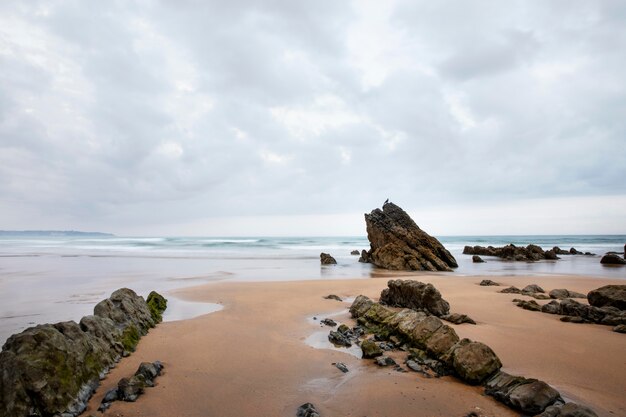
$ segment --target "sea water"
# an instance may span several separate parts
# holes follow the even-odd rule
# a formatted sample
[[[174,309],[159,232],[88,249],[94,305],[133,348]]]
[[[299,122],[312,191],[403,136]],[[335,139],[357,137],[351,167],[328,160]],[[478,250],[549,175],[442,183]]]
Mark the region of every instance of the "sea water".
[[[77,319],[93,311],[93,306],[117,288],[128,287],[145,296],[152,290],[164,293],[172,289],[218,281],[269,281],[325,279],[364,279],[390,276],[387,272],[359,262],[350,252],[370,248],[366,237],[247,237],[243,238],[185,237],[106,237],[28,236],[28,237],[0,237],[0,343],[10,335],[34,324]],[[459,267],[451,274],[464,276],[487,275],[522,275],[577,274],[595,277],[626,279],[626,267],[605,267],[599,263],[601,255],[609,251],[623,252],[626,235],[598,235],[594,236],[446,236],[438,238],[458,261]],[[593,252],[595,256],[562,256],[560,261],[522,262],[508,262],[485,256],[486,264],[473,264],[470,256],[461,254],[465,245],[500,246],[510,243],[517,245],[537,244],[545,249],[555,246],[568,250],[573,247],[582,252]],[[172,317],[185,318],[185,311],[203,311],[178,300],[172,304]],[[329,253],[337,259],[337,265],[320,266],[319,252]],[[418,279],[422,273],[410,273]]]

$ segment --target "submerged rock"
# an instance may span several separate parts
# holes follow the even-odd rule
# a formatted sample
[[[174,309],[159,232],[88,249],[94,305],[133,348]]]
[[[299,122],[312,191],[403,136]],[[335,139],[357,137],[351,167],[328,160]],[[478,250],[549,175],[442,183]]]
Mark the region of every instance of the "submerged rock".
[[[85,409],[87,401],[99,384],[99,380],[119,359],[122,354],[133,350],[139,339],[155,324],[146,301],[129,289],[121,289],[116,291],[107,299],[95,306],[93,316],[84,316],[79,325],[73,321],[34,326],[8,338],[0,354],[0,416],[23,417],[34,415],[50,416],[57,415],[78,415]]]
[[[360,257],[364,260],[384,269],[400,270],[450,271],[458,266],[455,259],[438,240],[420,229],[405,211],[393,203],[385,203],[381,209],[375,209],[369,214],[365,214],[365,218],[368,237],[370,244],[370,251]]]
[[[324,253],[322,252],[320,255],[320,260],[322,265],[326,265],[337,264],[337,263],[334,257],[333,258],[330,254]]]
[[[439,291],[431,283],[425,284],[419,281],[407,280],[391,280],[387,282],[388,288],[381,291],[380,301],[390,306],[410,308],[416,310],[424,310],[431,314],[438,316],[442,316],[449,313],[449,303],[443,299]]]

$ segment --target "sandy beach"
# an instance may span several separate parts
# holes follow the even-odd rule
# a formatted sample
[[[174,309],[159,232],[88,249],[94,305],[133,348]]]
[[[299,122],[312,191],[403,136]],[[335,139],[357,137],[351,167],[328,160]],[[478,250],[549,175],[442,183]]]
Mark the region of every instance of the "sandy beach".
[[[313,347],[305,343],[330,330],[318,324],[319,319],[331,316],[338,322],[354,325],[347,311],[350,303],[324,299],[328,293],[350,298],[362,294],[377,300],[389,277],[364,280],[348,280],[245,283],[221,282],[173,291],[169,295],[192,301],[221,303],[224,310],[188,320],[162,323],[141,340],[136,352],[124,359],[106,378],[89,404],[86,414],[110,416],[295,416],[297,407],[306,402],[312,402],[323,416],[429,416],[463,416],[478,409],[485,416],[516,416],[520,414],[484,395],[480,387],[472,387],[452,377],[428,379],[414,372],[401,373],[389,368],[382,368],[339,349]],[[460,336],[483,342],[491,347],[501,359],[507,372],[543,380],[558,389],[566,399],[589,406],[602,417],[626,415],[626,336],[612,332],[610,326],[564,323],[557,316],[522,310],[510,301],[519,295],[498,293],[499,287],[480,287],[481,277],[455,277],[440,275],[421,275],[418,280],[434,284],[450,303],[452,312],[469,314],[478,325],[452,325]],[[100,414],[96,410],[104,394],[124,376],[131,376],[141,361],[162,361],[165,366],[164,374],[134,403],[115,402],[107,412]],[[545,289],[564,288],[585,293],[600,286],[624,281],[577,276],[517,277],[501,276],[493,279],[505,285],[524,286],[535,282]],[[343,361],[351,371],[345,374],[331,365]],[[401,364],[404,353],[395,355]],[[400,279],[403,274],[388,274]]]

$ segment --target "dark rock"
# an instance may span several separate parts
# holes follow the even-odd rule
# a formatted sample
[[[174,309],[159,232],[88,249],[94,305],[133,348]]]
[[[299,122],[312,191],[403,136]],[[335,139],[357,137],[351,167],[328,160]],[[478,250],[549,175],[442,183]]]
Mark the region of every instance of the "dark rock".
[[[607,285],[588,292],[587,298],[590,305],[597,307],[603,307],[608,306],[615,307],[621,310],[626,310],[626,285]]]
[[[510,261],[520,261],[531,262],[548,259],[553,260],[559,259],[554,249],[545,251],[540,247],[532,244],[525,247],[519,247],[512,244],[497,248],[491,246],[487,247],[477,246],[465,246],[463,253],[470,255],[495,256]]]
[[[578,404],[572,403],[568,403],[563,405],[553,405],[545,409],[545,411],[537,416],[535,417],[598,417],[594,411],[587,407]]]
[[[356,255],[356,256],[360,255],[360,252],[357,250],[353,250],[352,252],[351,250],[351,255]]]
[[[601,264],[610,265],[626,265],[626,260],[623,258],[616,254],[607,254],[602,257],[600,262]]]
[[[167,306],[167,300],[163,296],[156,292],[152,290],[149,294],[146,300],[148,306],[151,313],[152,318],[156,324],[162,322],[162,313],[166,310]]]
[[[479,284],[481,286],[498,286],[502,285],[489,279],[484,279],[486,280],[482,280]]]
[[[532,284],[528,285],[522,289],[522,293],[545,293],[545,292],[541,287],[536,284]]]
[[[464,339],[451,348],[451,362],[454,369],[461,379],[471,384],[478,384],[498,371],[502,365],[499,359],[492,349],[480,342],[474,342],[468,339]]]
[[[134,402],[143,393],[146,386],[145,380],[143,375],[135,375],[129,378],[123,378],[119,381],[118,386],[118,398],[123,401],[130,402]]]
[[[565,289],[554,289],[549,292],[549,294],[550,298],[554,299],[558,299],[560,300],[568,298],[588,298],[583,294]]]
[[[577,316],[565,316],[560,318],[560,321],[564,322],[573,323],[588,323],[590,322],[584,319],[584,318]]]
[[[570,251],[564,250],[557,246],[556,246],[551,250],[557,255],[569,255],[571,254]]]
[[[337,324],[334,320],[327,318],[326,318],[322,320],[321,319],[320,323],[327,326],[332,327],[338,326],[337,325]]]
[[[122,354],[133,349],[142,335],[155,325],[146,301],[129,289],[121,289],[114,292],[110,298],[99,303],[94,309],[95,316],[86,316],[79,323],[72,322],[38,325],[8,338],[0,354],[0,416],[22,417],[32,415],[77,415],[85,409],[86,404],[104,375],[119,359]]]
[[[498,292],[502,293],[506,293],[521,294],[522,291],[516,287],[512,286],[509,287],[504,289]]]
[[[440,293],[431,283],[425,284],[417,281],[409,280],[391,280],[387,283],[389,287],[381,292],[380,301],[390,306],[410,308],[416,310],[423,310],[437,316],[445,315],[449,313],[449,303],[442,298]]]
[[[472,260],[473,263],[485,263],[485,261],[478,255],[473,255]]]
[[[342,301],[342,299],[338,296],[334,294],[332,294],[322,297],[325,299],[330,299],[338,301]]]
[[[383,367],[390,366],[394,365],[395,367],[396,363],[392,358],[385,356],[378,356],[375,361],[377,365]]]
[[[533,415],[543,412],[545,409],[558,401],[562,401],[559,392],[542,381],[517,376],[513,376],[501,371],[500,371],[491,378],[485,383],[485,393],[510,406],[518,409],[525,413]]]
[[[365,214],[367,232],[371,247],[367,255],[367,261],[381,268],[396,270],[448,271],[458,266],[457,262],[438,240],[420,229],[407,213],[393,203],[385,203],[382,209],[375,209],[369,214]]]
[[[375,342],[370,339],[366,339],[361,343],[362,357],[366,359],[371,359],[383,355],[383,352]]]
[[[320,415],[313,404],[309,403],[305,403],[298,408],[297,411],[296,417],[320,417]]]
[[[134,376],[142,376],[146,386],[150,387],[154,386],[154,381],[161,373],[163,366],[160,361],[157,361],[153,363],[147,362],[142,362],[139,367]]]
[[[439,317],[443,320],[456,324],[464,324],[462,323],[476,324],[476,322],[468,316],[464,314],[454,313],[446,315]]]
[[[364,263],[368,263],[370,262],[368,253],[366,250],[362,250],[358,262]]]
[[[340,362],[336,363],[333,363],[334,366],[342,372],[345,373],[349,372],[349,370],[345,364]]]
[[[626,333],[626,324],[622,324],[615,326],[613,329],[614,332],[621,333]]]
[[[542,306],[541,305],[541,310],[543,313],[554,314],[561,314],[561,307],[559,302],[555,300],[552,301]]]
[[[321,253],[320,256],[320,260],[322,265],[326,265],[337,264],[336,260],[329,254],[325,253]]]
[[[352,343],[349,338],[345,335],[337,331],[330,331],[328,338],[330,342],[337,346],[341,346],[350,347],[352,346]]]
[[[523,300],[515,299],[517,300],[512,300],[517,303],[516,304],[517,306],[527,310],[534,311],[541,311],[541,307],[538,303],[533,300]]]
[[[528,295],[536,299],[543,300],[547,300],[551,299],[548,295],[541,293],[533,293],[529,294],[527,293],[523,293],[524,295]]]

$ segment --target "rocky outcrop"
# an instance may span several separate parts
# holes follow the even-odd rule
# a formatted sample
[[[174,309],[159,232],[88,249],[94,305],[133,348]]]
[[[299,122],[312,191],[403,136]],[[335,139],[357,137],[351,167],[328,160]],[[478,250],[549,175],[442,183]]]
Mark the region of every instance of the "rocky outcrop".
[[[449,271],[458,266],[455,259],[438,240],[420,229],[405,211],[393,203],[385,203],[381,209],[375,209],[369,214],[365,214],[365,218],[368,237],[370,244],[370,250],[361,256],[361,260],[382,268],[394,270]]]
[[[531,244],[525,247],[510,244],[502,247],[496,247],[490,246],[486,247],[478,246],[465,246],[462,254],[471,255],[493,256],[501,258],[505,260],[514,261],[522,261],[531,262],[543,260],[554,260],[559,259],[553,250],[544,251],[541,247]]]
[[[373,301],[360,294],[350,307],[350,312],[362,328],[380,335],[385,335],[389,338],[396,337],[404,342],[403,348],[410,352],[409,358],[405,362],[408,368],[428,377],[453,374],[469,384],[483,384],[487,394],[504,403],[529,415],[535,415],[542,412],[552,405],[562,406],[563,402],[559,393],[543,381],[510,375],[500,371],[502,365],[497,355],[485,344],[467,339],[460,340],[454,329],[442,323],[440,319],[424,312],[407,309],[396,311]],[[376,344],[372,340],[362,342],[362,349],[364,344]],[[378,356],[383,353],[379,350]]]
[[[381,293],[380,299],[381,303],[396,307],[402,307],[425,311],[436,316],[442,316],[449,313],[449,303],[443,299],[439,291],[430,283],[426,284],[418,281],[410,280],[391,280],[387,282],[388,288],[384,289]]]
[[[103,412],[109,408],[112,402],[119,400],[120,401],[132,402],[136,401],[139,396],[143,394],[146,387],[153,387],[156,379],[161,373],[163,366],[159,360],[152,363],[146,362],[141,363],[139,367],[133,376],[129,378],[123,378],[118,382],[118,386],[106,393],[97,411]]]
[[[94,315],[83,317],[79,324],[72,321],[34,326],[8,338],[0,354],[0,417],[25,417],[35,415],[48,416],[61,415],[76,416],[85,409],[87,401],[99,384],[99,380],[121,357],[134,349],[139,340],[155,323],[146,301],[129,289],[121,289],[114,292],[111,296],[94,307]]]
[[[622,310],[626,310],[626,285],[607,285],[591,291],[587,294],[587,298],[590,305],[597,307],[614,307]]]
[[[612,253],[608,253],[602,257],[600,262],[601,264],[610,265],[626,265],[626,260],[618,255],[619,254]]]
[[[334,257],[333,258],[330,254],[324,253],[322,252],[320,255],[320,260],[322,265],[328,265],[337,264],[337,263]]]

